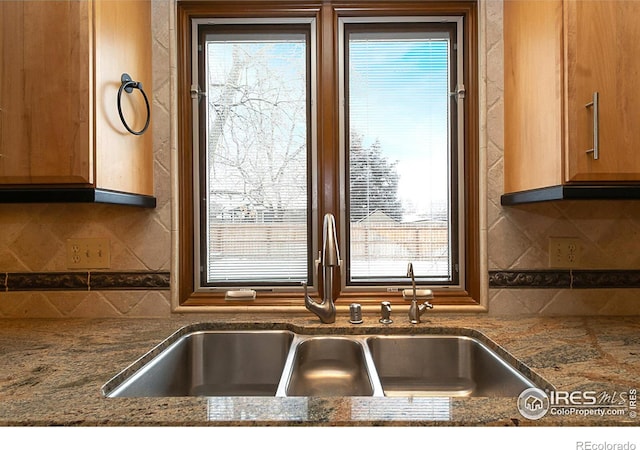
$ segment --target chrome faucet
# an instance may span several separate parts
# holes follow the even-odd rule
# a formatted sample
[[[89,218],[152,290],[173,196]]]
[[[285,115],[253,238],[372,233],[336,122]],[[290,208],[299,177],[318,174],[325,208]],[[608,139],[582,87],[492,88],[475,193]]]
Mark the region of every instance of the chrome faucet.
[[[418,305],[416,294],[416,286],[414,272],[412,263],[410,262],[407,269],[407,277],[410,277],[412,284],[412,296],[411,305],[409,309],[409,319],[412,324],[416,324],[420,323],[420,319],[422,314],[428,309],[433,309],[433,305],[428,301],[421,305]]]
[[[305,307],[318,316],[322,323],[334,323],[336,315],[335,300],[333,297],[333,282],[334,270],[339,267],[341,263],[338,246],[335,218],[332,214],[328,213],[324,215],[323,224],[323,234],[322,249],[319,255],[319,259],[315,261],[316,269],[319,275],[319,267],[322,267],[323,291],[323,300],[319,303],[317,302],[308,295],[307,284],[303,282],[305,302]]]

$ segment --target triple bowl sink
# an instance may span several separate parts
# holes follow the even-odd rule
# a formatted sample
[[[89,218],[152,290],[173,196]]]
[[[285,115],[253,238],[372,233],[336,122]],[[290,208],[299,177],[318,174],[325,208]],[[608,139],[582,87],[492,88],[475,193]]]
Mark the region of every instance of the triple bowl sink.
[[[307,396],[331,397],[358,396],[516,397],[525,389],[538,386],[509,362],[475,337],[452,335],[306,335],[284,330],[207,330],[189,332],[183,335],[175,334],[103,386],[102,393],[108,397],[245,396],[269,396],[284,397]]]

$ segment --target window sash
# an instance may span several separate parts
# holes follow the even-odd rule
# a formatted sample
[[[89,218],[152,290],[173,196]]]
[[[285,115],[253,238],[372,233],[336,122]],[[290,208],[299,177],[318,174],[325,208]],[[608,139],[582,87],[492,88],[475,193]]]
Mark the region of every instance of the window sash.
[[[304,41],[305,76],[304,149],[298,159],[304,161],[305,167],[300,175],[305,177],[303,198],[305,203],[285,212],[294,222],[288,224],[285,218],[278,222],[259,202],[247,208],[247,196],[236,193],[222,192],[236,189],[233,183],[223,187],[224,181],[214,177],[212,168],[217,166],[208,163],[207,139],[210,129],[208,99],[214,95],[215,86],[205,87],[207,101],[200,101],[194,112],[194,123],[204,122],[198,129],[199,165],[194,170],[196,190],[201,193],[194,201],[199,218],[195,223],[197,240],[194,244],[195,264],[202,269],[195,274],[197,291],[222,290],[251,287],[276,289],[299,286],[302,280],[312,285],[314,281],[309,243],[313,241],[312,225],[315,210],[311,187],[316,177],[313,173],[314,136],[311,110],[313,77],[313,35],[314,21],[307,20],[275,19],[236,20],[229,19],[217,21],[204,20],[194,23],[198,40],[194,48],[200,48],[197,71],[197,86],[207,86],[210,73],[207,45],[211,43],[233,42],[246,46],[257,40],[276,44],[293,40]],[[273,182],[288,191],[293,182],[285,179],[291,173],[286,166],[287,162],[282,158],[280,170],[271,171],[281,177]],[[271,162],[282,156],[281,145],[276,142],[271,159],[264,157]],[[262,163],[256,153],[255,162],[252,166],[257,174]],[[222,207],[214,208],[211,198],[215,198]],[[224,188],[211,193],[211,186]],[[237,204],[238,208],[233,208],[234,198]],[[274,57],[266,64],[273,64]],[[283,71],[290,70],[284,65]],[[249,181],[243,178],[242,183]]]
[[[451,96],[448,103],[449,113],[447,139],[449,143],[448,160],[447,210],[446,225],[434,221],[417,224],[399,223],[379,211],[367,209],[370,216],[365,218],[352,216],[352,189],[361,186],[356,182],[355,186],[350,179],[352,143],[350,93],[349,44],[353,35],[359,39],[380,40],[386,38],[398,42],[418,39],[446,39],[450,45],[448,93],[456,92],[463,84],[462,18],[457,16],[427,17],[343,18],[339,20],[340,77],[341,121],[340,151],[341,157],[341,192],[347,192],[340,206],[345,218],[341,236],[346,257],[346,275],[343,281],[343,290],[382,290],[407,285],[406,268],[409,261],[413,262],[417,280],[424,286],[439,287],[461,287],[464,271],[460,262],[464,260],[463,198],[464,186],[463,168],[457,162],[463,160],[464,148],[464,115],[456,111],[463,111],[464,96]],[[439,250],[446,252],[446,261],[444,265],[435,258],[424,258],[429,249],[428,240],[439,242]]]

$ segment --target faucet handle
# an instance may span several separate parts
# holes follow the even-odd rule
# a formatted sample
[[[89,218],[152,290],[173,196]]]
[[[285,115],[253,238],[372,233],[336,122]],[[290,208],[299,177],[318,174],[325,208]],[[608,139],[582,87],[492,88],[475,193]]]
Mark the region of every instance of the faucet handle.
[[[322,256],[320,250],[318,253],[318,258],[314,260],[314,264],[315,272],[318,276],[320,273],[320,268],[322,260]]]
[[[423,305],[426,311],[427,307],[429,309],[433,309],[434,307],[432,303],[431,304],[428,300],[426,301],[425,301]]]
[[[414,299],[411,303],[409,310],[409,319],[411,324],[417,324],[421,322],[421,316],[425,313],[427,309],[433,309],[433,305],[428,301],[426,301],[422,304],[418,304],[418,302]]]

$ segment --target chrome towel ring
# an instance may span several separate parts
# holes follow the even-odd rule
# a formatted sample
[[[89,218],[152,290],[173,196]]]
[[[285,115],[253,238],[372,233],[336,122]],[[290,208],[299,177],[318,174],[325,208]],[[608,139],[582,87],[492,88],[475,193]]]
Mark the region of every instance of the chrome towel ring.
[[[119,115],[122,122],[127,131],[135,135],[142,135],[148,128],[150,121],[150,106],[148,98],[142,87],[142,83],[140,82],[133,81],[127,73],[123,73],[121,77],[121,85],[118,91],[117,98],[117,106]],[[121,101],[121,97],[123,90],[129,94],[132,93],[134,89],[137,89],[141,92],[145,102],[147,114],[145,125],[140,131],[135,131],[130,128],[125,119],[122,112]]]

